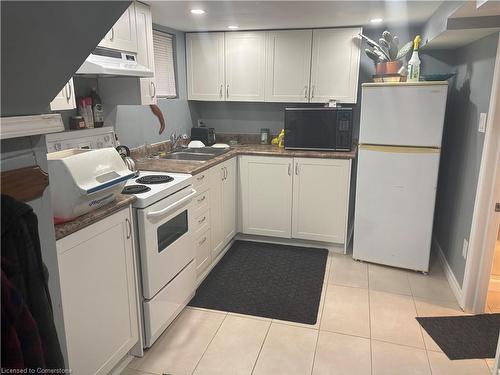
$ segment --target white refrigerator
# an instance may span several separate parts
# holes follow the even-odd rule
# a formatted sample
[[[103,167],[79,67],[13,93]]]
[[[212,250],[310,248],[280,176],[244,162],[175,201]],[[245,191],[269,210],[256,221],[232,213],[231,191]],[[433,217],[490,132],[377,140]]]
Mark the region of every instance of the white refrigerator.
[[[370,262],[426,272],[428,272],[442,135],[448,87],[446,82],[420,82],[422,83],[362,84],[362,95],[354,227],[353,258]]]

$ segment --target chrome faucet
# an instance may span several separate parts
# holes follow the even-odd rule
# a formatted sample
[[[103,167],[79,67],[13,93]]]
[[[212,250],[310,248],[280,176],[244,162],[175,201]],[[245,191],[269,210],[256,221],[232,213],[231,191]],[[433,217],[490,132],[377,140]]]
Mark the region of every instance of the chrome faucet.
[[[173,131],[170,136],[170,140],[172,145],[172,150],[175,150],[177,147],[179,142],[182,137],[182,135],[177,136],[177,133],[174,131]]]

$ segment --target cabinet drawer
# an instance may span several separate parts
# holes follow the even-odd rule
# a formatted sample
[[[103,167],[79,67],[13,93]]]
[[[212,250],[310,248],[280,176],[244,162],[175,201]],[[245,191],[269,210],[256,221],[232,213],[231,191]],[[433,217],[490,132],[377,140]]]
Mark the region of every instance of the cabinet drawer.
[[[210,193],[209,195],[209,190],[205,190],[205,191],[198,194],[193,200],[193,209],[195,213],[195,217],[196,216],[209,209],[209,199]]]
[[[210,228],[210,212],[211,211],[207,210],[195,217],[194,224],[194,232],[196,238]]]
[[[193,176],[193,186],[196,191],[201,192],[207,189],[208,189],[208,171],[205,171]]]
[[[204,233],[197,238],[195,243],[196,249],[196,267],[197,275],[199,275],[209,266],[211,262],[210,253],[210,229]]]

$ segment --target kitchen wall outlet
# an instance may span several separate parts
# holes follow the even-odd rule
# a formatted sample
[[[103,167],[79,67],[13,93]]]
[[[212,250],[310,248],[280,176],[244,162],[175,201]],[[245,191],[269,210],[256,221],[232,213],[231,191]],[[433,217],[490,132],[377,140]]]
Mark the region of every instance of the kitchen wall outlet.
[[[462,255],[464,259],[467,259],[468,245],[469,245],[468,240],[464,238],[463,244]]]
[[[479,120],[478,131],[484,133],[485,133],[486,129],[487,113],[480,113]]]
[[[205,127],[205,124],[203,120],[199,119],[197,121],[197,126],[200,127]]]

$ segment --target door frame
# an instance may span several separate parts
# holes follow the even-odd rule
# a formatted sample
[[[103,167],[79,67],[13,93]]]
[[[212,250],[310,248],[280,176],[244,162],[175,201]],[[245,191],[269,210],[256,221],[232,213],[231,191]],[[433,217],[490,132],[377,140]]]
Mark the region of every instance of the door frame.
[[[475,313],[483,313],[486,301],[498,229],[499,215],[495,213],[496,198],[500,193],[500,35],[499,35],[488,114],[485,137],[477,188],[470,236],[469,253],[467,257],[463,286],[464,310]]]

